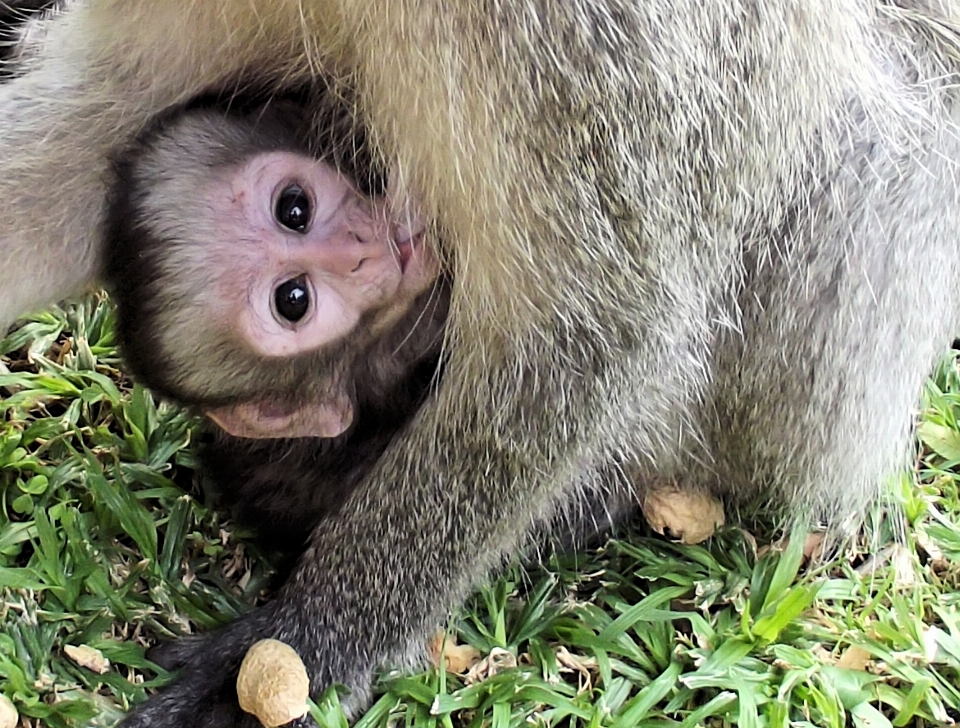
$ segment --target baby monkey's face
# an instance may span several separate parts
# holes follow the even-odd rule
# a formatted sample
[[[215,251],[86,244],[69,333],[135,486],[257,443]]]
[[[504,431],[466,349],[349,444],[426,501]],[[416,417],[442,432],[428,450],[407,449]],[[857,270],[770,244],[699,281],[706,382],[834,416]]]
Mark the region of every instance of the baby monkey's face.
[[[231,434],[249,438],[337,437],[352,427],[359,406],[393,390],[424,361],[439,354],[450,291],[429,234],[415,206],[387,202],[397,191],[384,181],[351,132],[323,152],[333,159],[348,148],[357,155],[343,163],[385,195],[362,194],[355,178],[319,158],[299,134],[312,121],[309,112],[281,100],[245,111],[203,107],[159,120],[112,165],[116,183],[105,225],[110,252],[105,258],[105,280],[117,303],[118,329],[125,358],[140,381],[166,397],[201,410]]]
[[[206,233],[190,236],[171,264],[207,272],[193,278],[208,281],[194,300],[196,325],[227,343],[211,355],[192,358],[181,381],[207,394],[190,398],[227,432],[244,437],[335,437],[353,423],[353,378],[359,361],[368,372],[395,368],[394,353],[376,342],[405,342],[415,326],[431,326],[415,310],[440,274],[439,262],[424,243],[424,226],[416,213],[392,214],[386,199],[363,196],[353,181],[328,164],[296,152],[262,152],[212,175],[197,190]],[[174,329],[175,338],[183,339],[182,330]]]
[[[210,251],[211,264],[224,273],[215,298],[225,304],[216,314],[256,353],[265,357],[290,357],[318,349],[348,336],[364,316],[373,330],[387,327],[408,309],[413,299],[431,285],[438,275],[438,263],[421,243],[423,226],[414,213],[392,219],[386,200],[364,197],[353,182],[328,164],[297,153],[276,152],[256,155],[208,190],[208,204],[215,220],[225,221]]]

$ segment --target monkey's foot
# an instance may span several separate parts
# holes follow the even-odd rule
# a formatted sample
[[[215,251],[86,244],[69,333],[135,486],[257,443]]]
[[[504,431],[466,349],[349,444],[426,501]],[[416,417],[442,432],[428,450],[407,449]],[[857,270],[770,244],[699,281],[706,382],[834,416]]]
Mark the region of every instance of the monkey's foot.
[[[709,538],[725,521],[723,508],[720,502],[710,494],[701,491],[685,490],[673,485],[660,485],[646,492],[641,503],[642,511],[651,528],[662,535],[668,532],[685,544],[697,544]]]

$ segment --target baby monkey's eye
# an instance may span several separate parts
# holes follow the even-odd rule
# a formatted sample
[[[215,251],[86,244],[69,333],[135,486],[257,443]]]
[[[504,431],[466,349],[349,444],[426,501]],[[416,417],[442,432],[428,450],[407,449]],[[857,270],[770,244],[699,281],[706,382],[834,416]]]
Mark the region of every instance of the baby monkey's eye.
[[[281,192],[276,203],[275,216],[278,223],[284,227],[296,232],[304,232],[310,221],[310,199],[299,184],[292,184]]]
[[[304,277],[300,276],[281,283],[274,291],[274,301],[277,314],[290,323],[295,323],[304,317],[309,307],[310,297]]]

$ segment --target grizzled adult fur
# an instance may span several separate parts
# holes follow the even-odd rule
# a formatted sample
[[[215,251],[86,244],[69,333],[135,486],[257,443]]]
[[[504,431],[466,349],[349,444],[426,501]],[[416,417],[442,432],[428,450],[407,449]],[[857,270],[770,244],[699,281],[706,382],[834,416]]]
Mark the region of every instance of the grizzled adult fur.
[[[29,55],[34,47],[34,29],[41,30],[44,26],[40,21],[47,13],[52,14],[67,0],[4,0],[0,5],[0,82],[23,71],[23,54]]]
[[[350,687],[355,711],[366,701],[372,667],[418,657],[426,632],[536,526],[580,490],[606,482],[621,469],[709,488],[734,504],[761,498],[786,515],[836,522],[859,513],[907,450],[911,415],[924,375],[960,324],[957,97],[960,3],[953,0],[711,1],[595,0],[438,3],[432,0],[89,0],[65,12],[32,70],[0,90],[0,267],[18,271],[0,290],[0,320],[80,290],[97,278],[106,160],[163,109],[243,79],[289,85],[328,74],[357,91],[357,115],[392,174],[387,193],[400,202],[409,193],[443,235],[442,249],[453,278],[443,381],[343,506],[313,531],[309,548],[274,602],[217,633],[183,641],[177,649],[184,678],[134,711],[127,726],[245,726],[231,687],[237,663],[252,641],[272,635],[293,644],[306,663],[315,692],[337,680]]]

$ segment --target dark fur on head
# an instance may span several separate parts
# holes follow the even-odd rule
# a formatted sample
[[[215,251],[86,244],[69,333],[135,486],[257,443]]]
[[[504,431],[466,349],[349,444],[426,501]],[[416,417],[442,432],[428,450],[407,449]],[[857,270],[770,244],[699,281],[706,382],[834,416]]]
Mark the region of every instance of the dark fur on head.
[[[130,371],[159,393],[187,404],[220,404],[256,395],[290,397],[289,392],[353,387],[351,383],[371,347],[397,360],[400,370],[436,346],[439,328],[421,325],[424,308],[445,307],[446,293],[428,291],[386,338],[361,325],[348,340],[288,359],[273,359],[256,355],[221,327],[209,323],[205,298],[219,272],[203,254],[199,239],[217,234],[216,228],[205,228],[210,214],[200,202],[190,207],[211,180],[229,173],[255,155],[278,151],[319,156],[361,181],[361,191],[382,192],[382,178],[367,152],[361,130],[347,136],[345,129],[354,127],[343,112],[329,111],[323,136],[306,136],[316,104],[304,96],[291,94],[264,102],[236,97],[200,100],[160,117],[127,149],[113,161],[114,184],[105,229],[104,279],[117,305],[119,336]],[[191,364],[200,358],[212,362],[201,371]],[[388,375],[383,386],[393,386],[394,373],[377,371]],[[396,354],[389,350],[402,341],[405,345]]]
[[[222,357],[224,366],[239,370],[251,355],[218,331],[206,331],[195,297],[214,272],[202,261],[193,267],[175,255],[178,248],[188,249],[202,232],[191,228],[204,220],[202,210],[185,208],[214,175],[221,175],[257,154],[278,151],[302,152],[307,148],[299,133],[304,128],[302,107],[282,102],[246,107],[239,98],[228,107],[216,104],[175,109],[155,120],[113,163],[114,182],[105,227],[104,279],[117,306],[118,333],[129,369],[159,393],[189,404],[193,397],[180,379],[189,366],[180,362],[197,356]],[[196,317],[192,328],[188,321],[170,320],[168,313],[178,306],[188,308],[186,315]],[[182,209],[170,209],[171,202],[163,199],[162,185],[171,186]],[[172,341],[178,329],[199,333],[195,341]],[[167,218],[159,221],[154,211],[158,208],[167,213]],[[175,167],[168,162],[175,157],[183,162]]]

